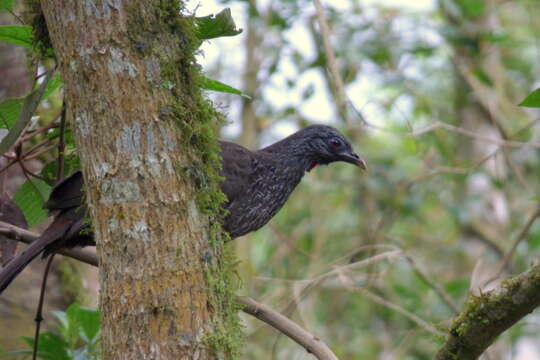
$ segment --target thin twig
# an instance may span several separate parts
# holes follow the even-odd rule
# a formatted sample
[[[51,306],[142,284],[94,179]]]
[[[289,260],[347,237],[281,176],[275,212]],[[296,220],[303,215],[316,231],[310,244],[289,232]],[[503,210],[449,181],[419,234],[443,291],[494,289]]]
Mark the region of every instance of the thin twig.
[[[265,305],[257,302],[251,298],[240,297],[236,300],[243,305],[243,311],[255,317],[273,327],[299,344],[318,359],[323,360],[337,360],[337,357],[323,341],[319,338],[310,333],[288,318]]]
[[[33,130],[27,130],[22,138],[23,141],[26,141],[37,135],[48,131],[53,128],[59,127],[59,124],[54,121],[37,129]]]
[[[347,125],[350,125],[351,121],[347,113],[347,100],[343,82],[339,72],[339,70],[334,52],[330,40],[330,30],[324,14],[324,10],[320,0],[314,0],[316,11],[324,46],[329,70],[336,95],[336,97],[338,108],[343,118]]]
[[[527,236],[530,229],[538,217],[540,217],[540,201],[535,210],[531,215],[524,226],[516,237],[510,249],[504,256],[500,263],[494,276],[490,278],[485,282],[484,287],[490,283],[500,277],[504,270],[508,265],[516,249],[520,242],[524,240]]]
[[[408,311],[400,306],[385,299],[364,288],[356,286],[349,286],[348,288],[353,291],[359,293],[374,302],[378,304],[386,307],[396,312],[401,314],[417,324],[425,330],[435,335],[442,336],[446,334],[438,329],[428,322],[422,319],[416,315]]]
[[[39,190],[39,189],[34,183],[31,179],[29,175],[30,174],[36,177],[37,178],[39,178],[39,175],[33,173],[28,170],[25,166],[23,161],[19,161],[19,164],[22,170],[23,174],[27,180],[29,184],[33,187],[35,191],[41,199],[43,203],[45,200],[42,194]]]
[[[26,25],[26,24],[22,18],[21,18],[11,10],[9,9],[7,9],[8,14],[9,13],[19,21],[22,25]]]
[[[52,145],[42,150],[31,155],[25,157],[24,160],[28,161],[29,160],[40,157],[40,156],[49,152],[57,147],[56,145]]]
[[[50,256],[47,262],[44,272],[40,291],[40,295],[35,319],[36,324],[34,340],[34,344],[32,358],[33,360],[37,360],[37,356],[39,341],[39,336],[41,324],[43,320],[42,311],[44,302],[46,285],[52,262],[54,258],[54,253],[50,255]]]
[[[438,284],[431,280],[427,274],[420,269],[414,260],[409,254],[405,257],[419,278],[426,283],[429,287],[433,289],[437,295],[441,298],[454,313],[454,314],[458,314],[460,312],[460,308],[454,301],[448,293],[441,288]]]
[[[500,146],[513,148],[530,147],[540,149],[540,143],[527,142],[523,142],[510,140],[504,140],[487,136],[479,135],[475,132],[445,123],[440,121],[437,121],[429,125],[422,128],[406,134],[407,136],[414,137],[419,137],[436,130],[440,128],[466,136],[477,140],[486,142],[493,143]]]
[[[342,266],[337,266],[333,269],[308,281],[306,285],[299,292],[298,296],[293,299],[284,309],[282,312],[287,315],[291,314],[294,310],[299,301],[300,301],[307,296],[309,292],[329,278],[337,276],[342,272],[356,270],[362,267],[367,267],[388,259],[389,260],[404,255],[401,250],[386,251],[384,253],[372,256],[366,259]]]
[[[43,181],[45,181],[47,180],[43,177],[33,172],[26,167],[25,162],[24,160],[20,159],[18,162],[19,165],[23,171],[23,175],[26,177],[29,182],[31,182],[31,181],[28,175]],[[39,191],[36,186],[32,183],[31,184],[35,189],[35,190],[39,192]],[[31,157],[29,158],[25,159],[27,160],[33,158]]]
[[[14,159],[13,159],[6,165],[0,169],[0,174],[4,172],[8,169],[13,165],[17,163],[18,161],[18,159],[16,158]],[[5,157],[5,154],[4,155]]]
[[[44,146],[53,141],[52,139],[46,138],[45,138],[31,147],[30,149],[26,150],[23,156],[22,157],[26,159],[31,155],[38,149]]]

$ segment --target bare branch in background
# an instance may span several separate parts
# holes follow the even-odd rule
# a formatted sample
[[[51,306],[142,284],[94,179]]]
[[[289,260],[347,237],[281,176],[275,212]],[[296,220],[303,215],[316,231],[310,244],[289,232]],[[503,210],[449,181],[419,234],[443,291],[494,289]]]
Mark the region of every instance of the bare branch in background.
[[[485,283],[484,286],[487,285],[496,279],[500,277],[505,268],[508,266],[510,261],[516,250],[519,243],[525,239],[529,233],[530,229],[538,217],[540,217],[540,204],[539,202],[535,210],[531,215],[524,226],[516,237],[510,249],[504,256],[500,263],[496,272],[494,276]]]
[[[481,141],[495,144],[500,146],[514,148],[529,147],[533,148],[540,149],[540,143],[526,142],[507,140],[480,135],[472,131],[459,127],[448,124],[440,121],[433,122],[434,123],[417,130],[411,133],[407,133],[408,136],[413,137],[419,137],[426,134],[434,131],[440,128],[453,132]]]
[[[298,325],[283,315],[273,310],[267,306],[249,298],[242,297],[237,300],[244,305],[243,311],[257,318],[278,330],[305,348],[308,352],[313,354],[317,359],[326,360],[338,360],[337,356],[328,348],[328,346],[317,337],[308,332]]]
[[[330,35],[330,29],[324,15],[324,10],[320,0],[314,0],[314,2],[317,14],[317,18],[319,23],[325,49],[325,53],[328,65],[328,69],[331,75],[332,82],[339,111],[347,125],[351,125],[352,122],[347,111],[347,98],[342,78],[341,78],[335,55],[331,44]]]
[[[446,291],[443,290],[441,286],[439,286],[436,282],[432,281],[426,273],[420,269],[414,260],[409,254],[405,257],[419,278],[421,278],[428,286],[434,290],[437,294],[448,306],[455,314],[459,314],[460,308]]]
[[[347,290],[351,291],[356,292],[364,296],[374,302],[378,304],[386,307],[390,309],[399,313],[415,323],[425,330],[435,335],[441,336],[445,334],[444,332],[436,328],[428,322],[422,319],[418,316],[410,312],[398,305],[370,291],[366,288],[361,287],[354,285],[354,283],[349,277],[342,273],[341,273],[339,277]]]
[[[303,347],[310,353],[320,360],[336,360],[338,359],[324,342],[301,327],[285,316],[275,311],[263,304],[257,302],[250,298],[242,297],[236,299],[242,306],[242,310],[246,313],[255,317],[273,327]],[[4,222],[0,222],[0,233],[13,240],[23,242],[28,244],[37,239],[39,235],[35,233],[12,225]],[[75,259],[93,266],[98,266],[97,256],[92,252],[85,250],[65,249],[58,252],[61,254]]]

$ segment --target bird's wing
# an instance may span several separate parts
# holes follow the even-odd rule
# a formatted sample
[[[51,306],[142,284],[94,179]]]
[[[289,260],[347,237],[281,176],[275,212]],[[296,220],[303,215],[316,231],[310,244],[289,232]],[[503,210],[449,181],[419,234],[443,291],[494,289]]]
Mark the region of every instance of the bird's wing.
[[[253,153],[240,145],[228,142],[220,141],[221,150],[220,154],[223,159],[222,169],[220,175],[225,179],[220,183],[221,189],[228,199],[227,207],[233,202],[246,190],[249,183],[249,180],[253,173],[256,159]]]
[[[77,207],[83,204],[83,186],[84,182],[81,171],[77,171],[57,184],[56,184],[52,191],[48,200],[44,206],[45,209],[52,210],[67,209],[73,207]]]

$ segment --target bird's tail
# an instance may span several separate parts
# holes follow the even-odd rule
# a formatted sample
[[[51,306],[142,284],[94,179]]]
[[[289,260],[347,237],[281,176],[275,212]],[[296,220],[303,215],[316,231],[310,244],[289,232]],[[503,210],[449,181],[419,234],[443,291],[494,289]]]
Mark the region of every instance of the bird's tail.
[[[0,271],[0,295],[10,284],[24,269],[31,261],[44,251],[46,247],[63,236],[70,223],[61,217],[57,217],[49,227],[43,232],[42,236],[33,242],[21,252],[10,260]]]
[[[38,239],[31,244],[23,251],[18,255],[11,259],[0,272],[0,294],[2,293],[23,269],[37,256],[42,252],[47,244],[46,244]]]

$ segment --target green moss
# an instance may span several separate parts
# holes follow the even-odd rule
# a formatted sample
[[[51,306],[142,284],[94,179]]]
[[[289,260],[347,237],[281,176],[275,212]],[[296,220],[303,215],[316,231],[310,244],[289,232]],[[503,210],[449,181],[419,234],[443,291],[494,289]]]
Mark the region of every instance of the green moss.
[[[464,309],[462,313],[456,318],[454,320],[451,327],[459,337],[466,335],[470,327],[475,321],[479,320],[480,316],[481,305],[486,299],[482,296],[478,296],[470,295],[466,301],[464,305]]]
[[[159,63],[159,79],[153,76],[154,80],[162,85],[156,88],[168,95],[160,111],[162,119],[173,121],[181,131],[181,146],[185,147],[184,153],[190,156],[189,164],[177,169],[178,176],[184,179],[188,178],[196,188],[196,200],[199,211],[207,217],[209,222],[209,250],[202,260],[206,266],[205,272],[207,283],[210,289],[209,307],[213,309],[215,322],[213,333],[202,340],[220,358],[239,358],[243,341],[243,330],[238,314],[240,307],[236,300],[236,290],[241,286],[235,271],[237,261],[232,251],[224,245],[229,236],[222,231],[220,223],[225,213],[222,205],[226,199],[219,186],[222,179],[219,175],[221,165],[220,150],[217,133],[223,119],[201,92],[199,83],[200,75],[200,68],[196,63],[194,55],[200,43],[194,34],[193,17],[180,15],[180,9],[177,1],[164,1],[157,11],[158,31],[166,30],[175,40],[177,48],[173,50],[160,51],[163,42],[154,36],[148,37],[148,29],[141,30],[137,23],[132,35],[139,43],[150,42],[149,46],[143,45],[146,56],[156,59]]]
[[[44,15],[41,8],[41,2],[38,0],[26,0],[26,6],[28,10],[25,15],[25,19],[27,23],[31,24],[33,31],[33,35],[34,47],[41,58],[54,57],[54,52],[51,40],[50,39]]]

